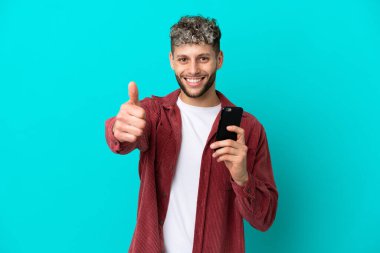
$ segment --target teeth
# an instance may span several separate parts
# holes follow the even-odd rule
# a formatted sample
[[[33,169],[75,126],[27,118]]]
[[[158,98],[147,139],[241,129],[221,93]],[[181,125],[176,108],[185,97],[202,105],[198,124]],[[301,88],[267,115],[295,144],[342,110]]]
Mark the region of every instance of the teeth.
[[[185,79],[189,82],[195,83],[200,81],[202,79]]]

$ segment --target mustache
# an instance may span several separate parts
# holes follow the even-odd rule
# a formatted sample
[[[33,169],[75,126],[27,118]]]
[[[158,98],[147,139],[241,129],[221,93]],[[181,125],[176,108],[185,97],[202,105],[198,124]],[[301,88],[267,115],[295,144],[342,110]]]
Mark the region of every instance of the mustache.
[[[206,76],[204,75],[182,75],[182,77],[187,78],[201,78]]]

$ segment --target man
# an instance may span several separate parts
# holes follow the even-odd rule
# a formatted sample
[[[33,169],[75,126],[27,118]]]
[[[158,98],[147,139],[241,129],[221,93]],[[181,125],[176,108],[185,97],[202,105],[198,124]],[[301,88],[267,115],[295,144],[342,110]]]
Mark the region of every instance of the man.
[[[137,86],[133,81],[129,85],[129,101],[122,105],[116,117],[106,120],[106,138],[111,151],[120,154],[127,154],[136,148],[140,149],[139,173],[141,182],[138,202],[137,223],[129,252],[157,253],[162,252],[174,253],[227,252],[236,253],[245,251],[243,218],[247,220],[252,226],[262,231],[267,230],[273,222],[276,214],[278,195],[273,176],[266,134],[263,127],[254,116],[244,111],[240,127],[230,125],[227,130],[237,133],[237,140],[214,141],[222,107],[234,105],[221,93],[215,89],[216,72],[223,64],[223,53],[220,49],[221,32],[214,19],[209,19],[198,16],[184,16],[172,27],[170,34],[171,42],[170,63],[180,88],[163,98],[155,96],[139,101]]]

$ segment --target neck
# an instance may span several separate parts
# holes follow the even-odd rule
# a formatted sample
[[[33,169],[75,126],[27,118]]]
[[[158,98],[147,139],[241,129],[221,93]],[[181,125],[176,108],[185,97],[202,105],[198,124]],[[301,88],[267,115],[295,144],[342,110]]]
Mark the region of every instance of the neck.
[[[185,103],[193,106],[204,107],[209,107],[216,106],[221,103],[220,102],[219,98],[217,95],[214,87],[211,87],[207,92],[200,97],[195,98],[189,97],[181,90],[180,94],[179,95],[180,99]]]

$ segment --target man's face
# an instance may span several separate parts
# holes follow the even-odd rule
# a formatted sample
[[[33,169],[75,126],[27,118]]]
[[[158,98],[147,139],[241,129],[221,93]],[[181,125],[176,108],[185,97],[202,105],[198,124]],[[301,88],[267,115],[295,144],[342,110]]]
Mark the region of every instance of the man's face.
[[[223,60],[223,54],[221,50],[217,56],[212,46],[204,44],[185,44],[174,48],[174,52],[169,55],[171,66],[175,73],[176,78],[181,89],[187,97],[196,98],[203,96],[214,84],[216,76],[216,71],[222,66]]]

